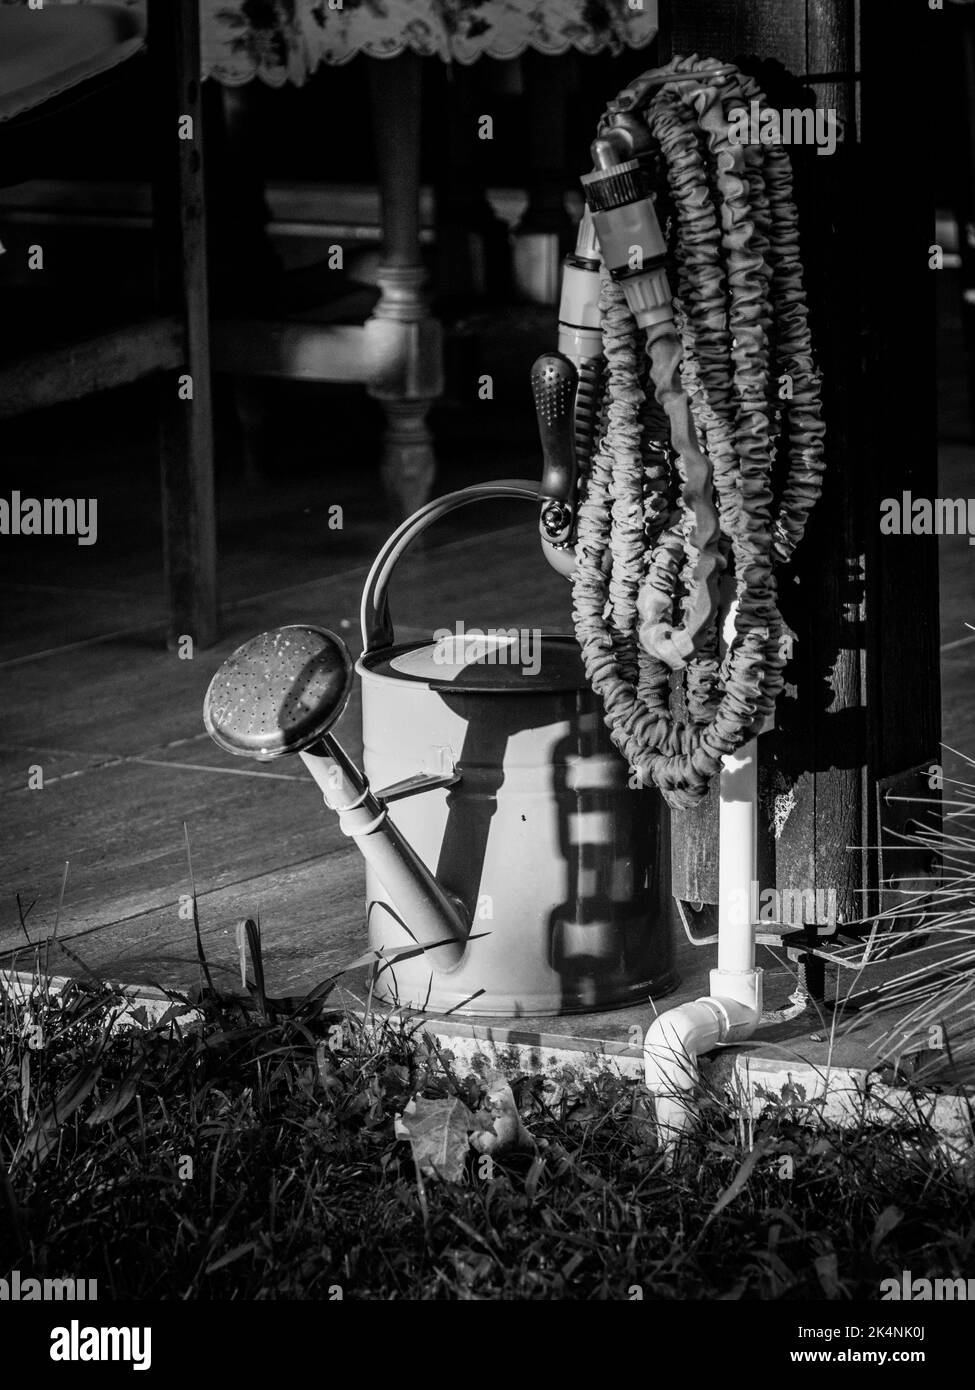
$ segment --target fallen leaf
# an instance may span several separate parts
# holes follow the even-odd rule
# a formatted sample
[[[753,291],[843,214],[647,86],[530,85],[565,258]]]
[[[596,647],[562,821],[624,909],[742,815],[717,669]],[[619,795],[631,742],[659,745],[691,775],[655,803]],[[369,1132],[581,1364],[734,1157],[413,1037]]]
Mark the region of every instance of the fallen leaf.
[[[534,1147],[534,1141],[522,1122],[510,1085],[502,1074],[493,1070],[487,1070],[482,1079],[486,1089],[485,1099],[473,1118],[473,1131],[470,1142],[478,1153],[491,1154],[511,1149]]]
[[[415,1099],[408,1104],[402,1115],[395,1117],[395,1137],[409,1140],[415,1160],[422,1174],[433,1174],[449,1181],[458,1181],[463,1177],[468,1146],[468,1134],[471,1124],[471,1115],[466,1105],[455,1097],[439,1099]]]

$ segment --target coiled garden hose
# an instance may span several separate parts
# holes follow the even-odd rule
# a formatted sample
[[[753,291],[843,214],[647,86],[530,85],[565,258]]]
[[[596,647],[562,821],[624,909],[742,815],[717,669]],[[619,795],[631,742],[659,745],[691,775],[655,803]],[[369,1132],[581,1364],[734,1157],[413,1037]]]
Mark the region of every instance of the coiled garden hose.
[[[541,529],[554,546],[574,541],[573,616],[588,679],[600,698],[613,741],[644,784],[655,783],[673,807],[691,807],[703,798],[723,759],[760,731],[782,687],[789,637],[778,608],[775,567],[790,560],[823,485],[824,436],[819,377],[813,361],[789,156],[780,146],[740,143],[733,134],[731,116],[765,97],[753,79],[731,67],[682,57],[638,80],[608,107],[593,147],[597,168],[583,180],[602,262],[577,258],[572,274],[597,271],[604,382],[600,408],[594,405],[593,310],[576,314],[571,359],[587,387],[573,426],[577,472],[570,500],[561,476]],[[648,191],[662,166],[669,186],[677,293],[671,298],[666,269],[670,259]],[[725,651],[719,646],[719,592],[725,571],[735,590],[734,636]],[[671,672],[683,672],[685,718],[671,709]],[[780,431],[784,439],[782,477],[775,466]]]

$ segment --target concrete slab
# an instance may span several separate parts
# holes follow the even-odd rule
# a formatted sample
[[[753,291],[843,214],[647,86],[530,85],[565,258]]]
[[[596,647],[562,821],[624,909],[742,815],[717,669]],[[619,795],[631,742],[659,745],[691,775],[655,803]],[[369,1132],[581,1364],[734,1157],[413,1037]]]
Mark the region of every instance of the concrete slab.
[[[721,1050],[702,1060],[702,1074],[711,1086],[732,1096],[756,1121],[771,1106],[787,1106],[805,1126],[898,1127],[910,1135],[927,1128],[938,1137],[943,1154],[950,1162],[969,1164],[975,1144],[971,1092],[952,1093],[886,1084],[873,1070],[844,1063],[835,1052],[823,1063],[781,1054],[760,1040]],[[378,1032],[387,1022],[435,1039],[445,1059],[462,1074],[494,1068],[510,1078],[527,1074],[541,1078],[551,1104],[606,1075],[640,1082],[643,1078],[642,1046],[610,1038],[565,1034],[561,1021],[552,1021],[552,1033],[526,1031],[521,1020],[492,1024],[382,1012],[363,1002],[364,989],[339,988],[330,1001]],[[168,990],[126,985],[114,1027],[149,1028],[165,1019],[186,1032],[201,1026],[202,1016],[190,1006],[175,1003]],[[36,972],[0,970],[0,993],[21,1004],[42,990],[56,994],[68,984],[70,976],[54,976],[41,983]],[[621,1009],[620,1014],[630,1016],[638,1011]]]

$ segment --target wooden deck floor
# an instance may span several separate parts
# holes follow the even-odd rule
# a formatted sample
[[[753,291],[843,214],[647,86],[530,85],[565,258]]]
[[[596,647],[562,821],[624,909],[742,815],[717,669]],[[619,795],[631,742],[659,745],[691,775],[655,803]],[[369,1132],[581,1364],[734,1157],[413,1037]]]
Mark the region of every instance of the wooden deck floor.
[[[358,654],[358,601],[366,570],[362,567],[231,610],[222,644],[185,662],[134,636],[49,655],[3,672],[7,708],[0,757],[5,812],[0,901],[37,901],[28,923],[32,938],[52,931],[65,860],[70,865],[58,937],[97,972],[135,982],[184,987],[197,977],[192,929],[179,914],[181,895],[190,892],[183,825],[187,826],[206,948],[216,972],[233,972],[233,924],[241,915],[261,916],[276,988],[299,989],[360,952],[364,943],[362,866],[297,759],[262,769],[220,753],[202,729],[202,703],[207,684],[223,657],[250,634],[287,622],[318,621],[340,630]],[[526,526],[431,550],[405,561],[397,578],[393,612],[407,619],[397,632],[408,637],[441,625],[444,614],[467,613],[469,623],[564,626],[568,588],[544,562]],[[362,753],[358,691],[336,731],[354,758]],[[10,907],[0,920],[0,953],[27,945]],[[28,788],[28,768],[41,768],[43,788]]]

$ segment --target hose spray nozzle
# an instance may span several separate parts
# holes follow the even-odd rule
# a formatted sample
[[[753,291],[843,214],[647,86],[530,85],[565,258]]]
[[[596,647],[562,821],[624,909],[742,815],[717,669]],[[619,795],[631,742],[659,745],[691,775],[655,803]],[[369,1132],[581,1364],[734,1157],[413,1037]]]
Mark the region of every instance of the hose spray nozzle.
[[[540,527],[543,539],[554,545],[564,545],[570,539],[574,526],[576,479],[576,457],[574,427],[574,413],[578,376],[575,365],[561,352],[545,353],[537,359],[530,373],[543,457],[543,474],[540,489],[542,504]]]

